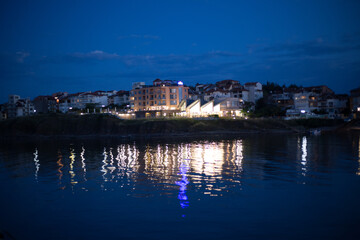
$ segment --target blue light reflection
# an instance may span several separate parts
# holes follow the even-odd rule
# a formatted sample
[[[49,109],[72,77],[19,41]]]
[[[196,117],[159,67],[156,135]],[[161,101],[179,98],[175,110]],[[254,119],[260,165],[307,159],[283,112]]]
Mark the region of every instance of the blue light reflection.
[[[188,198],[186,194],[186,187],[189,182],[187,178],[186,174],[189,169],[189,168],[185,163],[181,163],[179,170],[182,177],[180,181],[175,181],[176,185],[180,186],[178,197],[179,201],[180,199],[180,204],[181,208],[187,208],[189,205]]]

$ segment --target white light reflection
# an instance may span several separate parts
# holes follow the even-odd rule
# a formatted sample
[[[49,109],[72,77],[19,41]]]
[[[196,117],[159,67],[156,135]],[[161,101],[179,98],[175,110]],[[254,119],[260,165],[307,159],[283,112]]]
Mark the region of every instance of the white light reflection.
[[[115,177],[115,174],[113,174],[114,170],[116,170],[116,167],[114,165],[114,157],[112,152],[112,148],[111,147],[109,151],[110,159],[109,166],[106,168],[110,170],[111,179],[112,181]]]
[[[102,161],[102,163],[103,163],[101,168],[101,172],[103,172],[102,176],[104,180],[104,182],[107,182],[108,180],[106,176],[106,175],[108,171],[106,167],[107,165],[107,161],[108,155],[106,151],[106,149],[105,147],[102,155],[104,156],[104,157]]]
[[[35,169],[35,178],[37,182],[38,179],[38,174],[40,165],[38,157],[38,151],[36,147],[34,154],[33,152],[34,157]]]
[[[71,161],[70,162],[70,171],[69,169],[70,177],[70,181],[72,185],[74,185],[78,183],[79,182],[75,181],[75,177],[76,175],[74,171],[74,166],[73,166],[75,162],[75,157],[76,157],[74,149],[71,149],[70,152],[70,157],[69,157]]]
[[[243,155],[243,145],[242,140],[236,140],[235,144],[236,148],[236,150],[235,165],[236,165],[239,172],[242,172],[243,168],[242,169]]]
[[[83,173],[84,181],[87,181],[86,176],[86,171],[85,156],[84,158],[85,153],[85,149],[86,148],[82,147],[82,151],[80,155],[81,159],[82,167],[84,174]]]
[[[307,140],[306,136],[303,136],[302,141],[302,149],[301,147],[302,151],[301,164],[302,175],[304,176],[306,175],[307,167]]]

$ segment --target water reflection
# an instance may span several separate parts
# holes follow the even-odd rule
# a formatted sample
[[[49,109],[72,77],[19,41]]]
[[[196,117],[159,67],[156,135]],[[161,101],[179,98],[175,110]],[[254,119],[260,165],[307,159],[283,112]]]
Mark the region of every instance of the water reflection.
[[[62,169],[64,166],[64,164],[62,164],[62,155],[60,150],[58,150],[58,158],[57,162],[58,168],[57,170],[59,178],[58,177],[59,183],[59,185],[62,185],[62,181],[63,173]]]
[[[198,141],[190,143],[149,143],[145,145],[134,143],[94,146],[83,144],[79,146],[72,144],[67,152],[67,146],[63,149],[56,148],[56,177],[58,184],[64,190],[67,183],[75,191],[79,189],[89,189],[89,179],[98,186],[105,191],[114,191],[120,188],[145,189],[143,194],[152,194],[153,188],[160,189],[166,194],[176,194],[181,208],[189,207],[188,190],[189,183],[196,192],[213,197],[220,196],[229,191],[233,185],[242,191],[243,179],[249,178],[258,179],[274,178],[279,179],[291,179],[292,175],[301,176],[301,183],[309,183],[308,178],[313,175],[313,166],[321,167],[321,157],[325,159],[311,137],[306,136],[286,138],[288,151],[284,152],[283,145],[279,145],[278,149],[273,149],[273,145],[269,144],[269,140],[259,141],[259,139],[249,144],[246,139],[215,141]],[[35,147],[33,163],[35,167],[35,178],[37,180],[40,166],[38,148]],[[358,142],[354,141],[358,154],[358,166],[356,166],[356,174],[360,176],[360,137]],[[258,147],[268,148],[268,154],[258,155]],[[69,153],[68,159],[63,157]],[[147,185],[151,181],[151,188]],[[284,155],[288,160],[284,161]]]
[[[71,148],[70,151],[70,157],[69,155],[70,163],[70,168],[69,172],[70,176],[70,183],[73,185],[77,184],[79,182],[75,181],[75,177],[76,175],[74,169],[75,158],[76,158],[75,152],[74,148]]]
[[[85,149],[83,145],[82,147],[82,151],[80,155],[82,166],[83,171],[83,175],[84,181],[87,181],[86,176],[86,168],[85,159],[84,154],[85,156]]]
[[[186,162],[182,162],[179,169],[180,173],[181,177],[182,176],[181,180],[176,182],[176,185],[180,186],[178,197],[178,198],[180,201],[180,206],[183,208],[185,208],[189,206],[188,202],[188,198],[186,194],[186,187],[189,183],[186,174],[189,169],[188,164],[187,166]]]
[[[35,179],[38,180],[38,174],[40,166],[39,160],[38,157],[38,150],[36,147],[34,154],[33,152],[34,157],[35,169]]]
[[[304,176],[306,176],[307,166],[307,154],[308,156],[307,149],[307,140],[306,136],[303,136],[302,141],[302,149],[301,147],[302,151],[301,162],[302,167],[301,168],[303,177]]]

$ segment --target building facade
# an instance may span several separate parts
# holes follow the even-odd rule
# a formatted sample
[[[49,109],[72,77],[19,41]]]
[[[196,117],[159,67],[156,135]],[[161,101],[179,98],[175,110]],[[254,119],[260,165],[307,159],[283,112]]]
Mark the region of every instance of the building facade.
[[[169,80],[163,80],[157,79],[153,81],[153,85],[135,85],[136,87],[131,90],[130,95],[130,99],[131,107],[135,112],[142,111],[177,111],[179,103],[184,99],[187,99],[189,95],[189,87],[184,86],[182,82],[176,82]]]

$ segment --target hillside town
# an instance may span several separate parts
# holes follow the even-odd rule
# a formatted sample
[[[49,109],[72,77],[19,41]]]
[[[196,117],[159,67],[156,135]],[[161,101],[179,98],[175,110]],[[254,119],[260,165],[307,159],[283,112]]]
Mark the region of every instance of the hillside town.
[[[274,117],[288,119],[309,118],[351,119],[360,118],[360,88],[352,89],[349,94],[337,94],[331,89],[325,85],[304,87],[295,85],[283,86],[273,83],[248,82],[243,84],[235,80],[224,80],[211,84],[197,84],[193,86],[187,86],[181,81],[155,79],[152,85],[147,85],[143,82],[133,82],[131,91],[121,90],[70,93],[60,92],[45,96],[38,96],[33,99],[27,98],[22,98],[18,95],[9,95],[8,102],[0,105],[1,120],[38,114],[57,113],[78,113],[82,114],[103,113],[113,114],[120,118],[127,118],[186,117],[192,118],[223,117],[239,118],[256,117]]]

